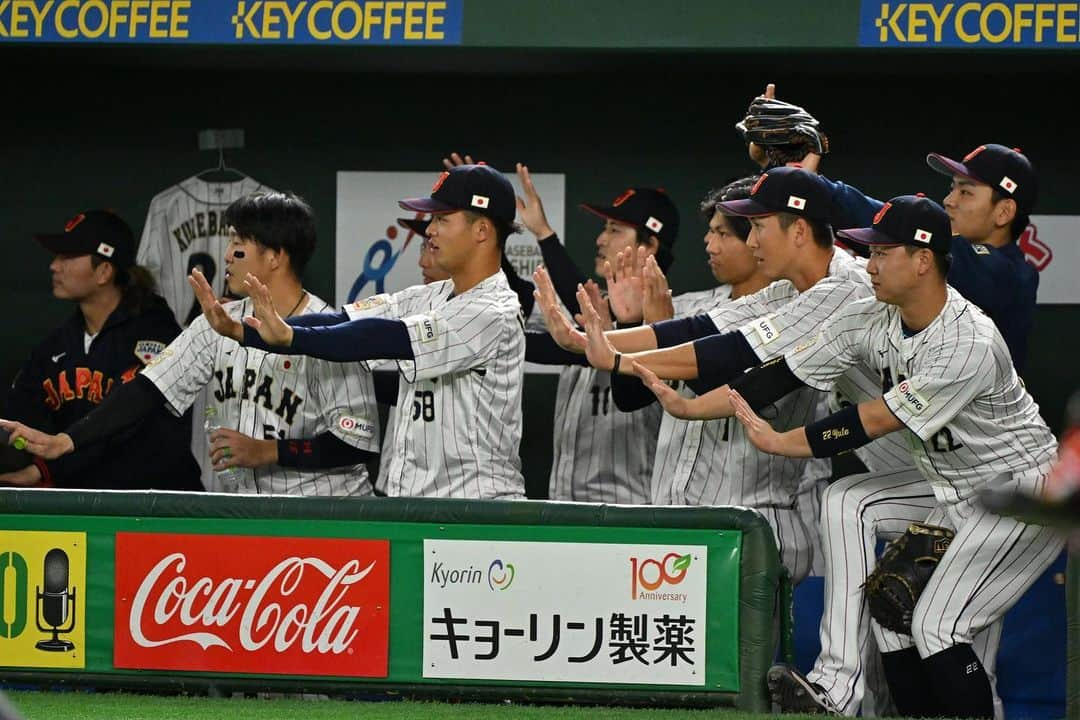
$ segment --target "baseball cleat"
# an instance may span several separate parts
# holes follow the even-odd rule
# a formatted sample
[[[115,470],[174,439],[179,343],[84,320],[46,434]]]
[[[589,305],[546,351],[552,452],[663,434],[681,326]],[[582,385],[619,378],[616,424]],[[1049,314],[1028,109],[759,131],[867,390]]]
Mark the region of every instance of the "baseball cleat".
[[[810,682],[796,669],[786,664],[778,664],[771,667],[767,673],[767,683],[772,701],[778,706],[780,713],[841,715],[838,708],[820,686]]]

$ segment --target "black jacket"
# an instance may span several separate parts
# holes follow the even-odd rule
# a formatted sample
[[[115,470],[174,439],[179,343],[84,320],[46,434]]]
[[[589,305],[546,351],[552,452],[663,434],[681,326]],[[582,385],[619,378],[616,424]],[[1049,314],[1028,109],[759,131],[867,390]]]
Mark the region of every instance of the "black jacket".
[[[95,408],[119,383],[129,382],[147,362],[181,332],[170,309],[162,298],[154,294],[137,314],[124,302],[111,314],[91,344],[89,353],[84,351],[85,323],[81,309],[37,346],[13,383],[4,416],[51,433],[60,433]],[[93,489],[138,489],[201,490],[198,467],[190,451],[191,416],[174,417],[163,405],[129,431],[52,461],[38,462],[49,482],[58,487]]]

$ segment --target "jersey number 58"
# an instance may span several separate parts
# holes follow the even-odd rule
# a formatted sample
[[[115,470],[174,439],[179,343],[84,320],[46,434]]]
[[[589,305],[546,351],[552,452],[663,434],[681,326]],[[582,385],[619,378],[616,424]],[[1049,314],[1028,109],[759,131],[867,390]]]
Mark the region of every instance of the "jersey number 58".
[[[415,391],[412,418],[415,421],[421,419],[426,422],[430,422],[435,419],[434,402],[434,395],[433,391],[419,391]]]

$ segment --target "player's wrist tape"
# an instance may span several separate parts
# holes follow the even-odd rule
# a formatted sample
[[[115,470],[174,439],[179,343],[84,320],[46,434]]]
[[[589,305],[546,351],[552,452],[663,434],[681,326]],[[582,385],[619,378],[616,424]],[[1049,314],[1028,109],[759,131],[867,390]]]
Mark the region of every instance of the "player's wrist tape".
[[[831,457],[843,452],[863,446],[870,441],[861,421],[857,405],[852,405],[804,427],[807,440],[814,457],[819,458]]]
[[[790,393],[804,387],[804,383],[795,376],[784,357],[779,357],[753,368],[730,382],[730,388],[736,390],[755,411],[775,402]]]
[[[614,356],[614,361],[612,370],[612,374],[618,374],[622,356],[622,353],[616,352]]]

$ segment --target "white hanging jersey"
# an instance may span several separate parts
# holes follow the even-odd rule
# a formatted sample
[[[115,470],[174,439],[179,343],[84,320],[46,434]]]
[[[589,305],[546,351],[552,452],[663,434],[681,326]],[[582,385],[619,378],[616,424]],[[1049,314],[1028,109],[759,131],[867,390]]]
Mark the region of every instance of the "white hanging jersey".
[[[279,355],[244,346],[215,332],[201,314],[143,372],[159,388],[174,413],[181,414],[205,391],[206,401],[215,408],[222,427],[234,429],[253,438],[274,440],[307,439],[329,432],[350,445],[373,453],[379,450],[378,413],[370,374],[354,363],[342,364],[296,355]],[[239,492],[332,496],[372,494],[365,464],[331,469],[303,470],[272,465],[245,472]],[[229,316],[238,320],[252,313],[250,300],[244,299],[225,304]],[[331,307],[311,293],[301,314],[331,312]],[[199,426],[193,432],[203,432]]]
[[[971,497],[979,487],[1003,472],[1025,477],[1053,462],[1057,444],[1014,370],[1008,348],[991,319],[950,287],[943,310],[925,329],[907,338],[902,328],[899,308],[868,297],[845,308],[813,339],[787,353],[787,361],[795,375],[813,387],[827,388],[839,374],[858,363],[879,373],[885,403],[910,432],[914,464],[929,481],[939,501],[952,504]]]
[[[158,283],[159,291],[172,309],[179,324],[183,327],[202,314],[187,279],[192,269],[199,266],[219,298],[224,292],[224,275],[223,258],[228,239],[227,228],[223,220],[224,212],[232,202],[257,190],[270,191],[252,178],[220,183],[203,181],[194,175],[159,193],[151,200],[137,254],[136,262],[148,269]]]
[[[395,362],[401,375],[396,413],[394,456],[387,471],[386,493],[391,496],[523,499],[525,493],[519,454],[525,339],[519,301],[501,270],[460,295],[454,295],[452,280],[414,286],[396,293],[376,295],[344,307],[350,319],[377,317],[402,320],[408,330],[415,360],[405,361],[368,361],[369,369],[385,369],[389,362]]]

